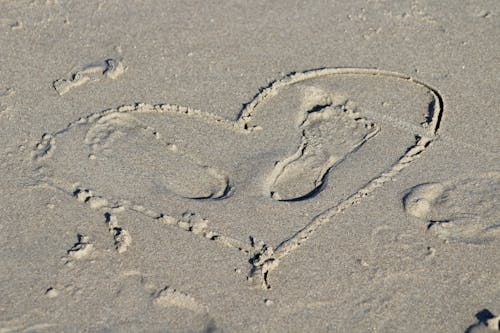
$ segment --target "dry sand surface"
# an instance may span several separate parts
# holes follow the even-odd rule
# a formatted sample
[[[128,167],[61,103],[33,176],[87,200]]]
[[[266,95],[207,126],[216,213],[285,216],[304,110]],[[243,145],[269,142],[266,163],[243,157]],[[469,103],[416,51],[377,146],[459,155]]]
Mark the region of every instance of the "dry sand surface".
[[[0,332],[500,332],[500,162],[500,2],[496,0],[232,1],[0,0]]]

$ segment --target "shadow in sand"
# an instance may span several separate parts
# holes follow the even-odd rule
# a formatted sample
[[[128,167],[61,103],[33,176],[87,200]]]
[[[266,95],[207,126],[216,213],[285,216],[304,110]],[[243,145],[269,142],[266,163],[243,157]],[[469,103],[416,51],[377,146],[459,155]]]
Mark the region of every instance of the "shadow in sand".
[[[484,309],[476,313],[475,317],[479,320],[475,323],[469,326],[465,331],[465,333],[473,333],[475,328],[482,326],[486,327],[487,325],[487,321],[492,318],[494,318],[494,316],[489,310],[485,309]]]

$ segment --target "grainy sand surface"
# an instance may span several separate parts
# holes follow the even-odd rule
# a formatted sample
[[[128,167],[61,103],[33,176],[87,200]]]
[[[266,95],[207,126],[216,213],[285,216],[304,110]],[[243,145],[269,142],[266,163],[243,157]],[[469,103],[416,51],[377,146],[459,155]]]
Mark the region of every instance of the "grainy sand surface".
[[[307,1],[228,1],[0,0],[0,332],[492,332],[500,330],[500,206],[500,135],[500,4],[497,0]]]

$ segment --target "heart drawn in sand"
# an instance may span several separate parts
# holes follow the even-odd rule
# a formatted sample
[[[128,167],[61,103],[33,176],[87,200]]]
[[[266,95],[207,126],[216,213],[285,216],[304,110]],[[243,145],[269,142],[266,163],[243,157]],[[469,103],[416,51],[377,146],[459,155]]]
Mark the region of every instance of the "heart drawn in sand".
[[[269,272],[277,267],[280,261],[299,247],[335,215],[356,204],[393,178],[423,152],[435,138],[443,109],[442,99],[437,91],[426,84],[403,74],[372,69],[327,68],[292,74],[261,90],[240,112],[236,120],[231,120],[198,110],[170,104],[154,105],[140,104],[101,111],[81,118],[60,129],[44,135],[33,151],[32,162],[40,183],[63,191],[112,217],[128,210],[139,212],[148,217],[193,233],[193,237],[200,237],[243,252],[247,255],[250,263],[248,278],[265,288],[270,288]],[[113,226],[115,236],[121,234],[114,219]]]

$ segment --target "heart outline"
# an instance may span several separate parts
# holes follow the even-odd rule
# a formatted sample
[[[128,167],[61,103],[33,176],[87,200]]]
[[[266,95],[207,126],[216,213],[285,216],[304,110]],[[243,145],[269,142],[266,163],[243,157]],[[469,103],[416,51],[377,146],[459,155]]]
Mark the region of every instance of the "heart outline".
[[[444,106],[443,99],[437,90],[423,82],[401,73],[367,68],[320,68],[302,72],[292,73],[279,80],[274,81],[257,93],[249,103],[245,104],[234,121],[206,112],[176,105],[164,104],[154,105],[140,104],[123,106],[94,113],[81,118],[62,129],[49,134],[44,134],[34,150],[32,156],[32,160],[39,169],[37,163],[51,156],[56,146],[56,137],[75,126],[96,120],[112,113],[140,113],[149,112],[182,114],[194,116],[209,124],[213,124],[231,129],[241,133],[248,133],[262,129],[257,126],[249,126],[250,120],[257,111],[258,106],[279,93],[280,90],[297,83],[326,76],[337,75],[379,76],[392,78],[410,82],[427,89],[433,95],[432,109],[426,121],[426,134],[422,136],[417,136],[415,144],[409,148],[397,161],[345,199],[335,205],[324,210],[291,236],[283,240],[274,249],[263,243],[255,244],[252,239],[250,246],[238,240],[211,231],[203,234],[204,237],[226,246],[237,249],[251,256],[249,262],[251,266],[247,278],[254,281],[264,289],[270,289],[268,273],[279,265],[280,260],[292,253],[299,247],[324,224],[332,220],[334,216],[352,206],[356,205],[365,197],[369,195],[408,166],[425,151],[435,139],[441,122]],[[89,190],[73,187],[47,179],[40,179],[39,184],[60,190],[67,194],[78,197],[78,193]],[[135,211],[168,224],[176,224],[176,218],[150,211],[141,206],[131,205],[128,209]],[[85,201],[95,195],[88,191],[89,196]]]

